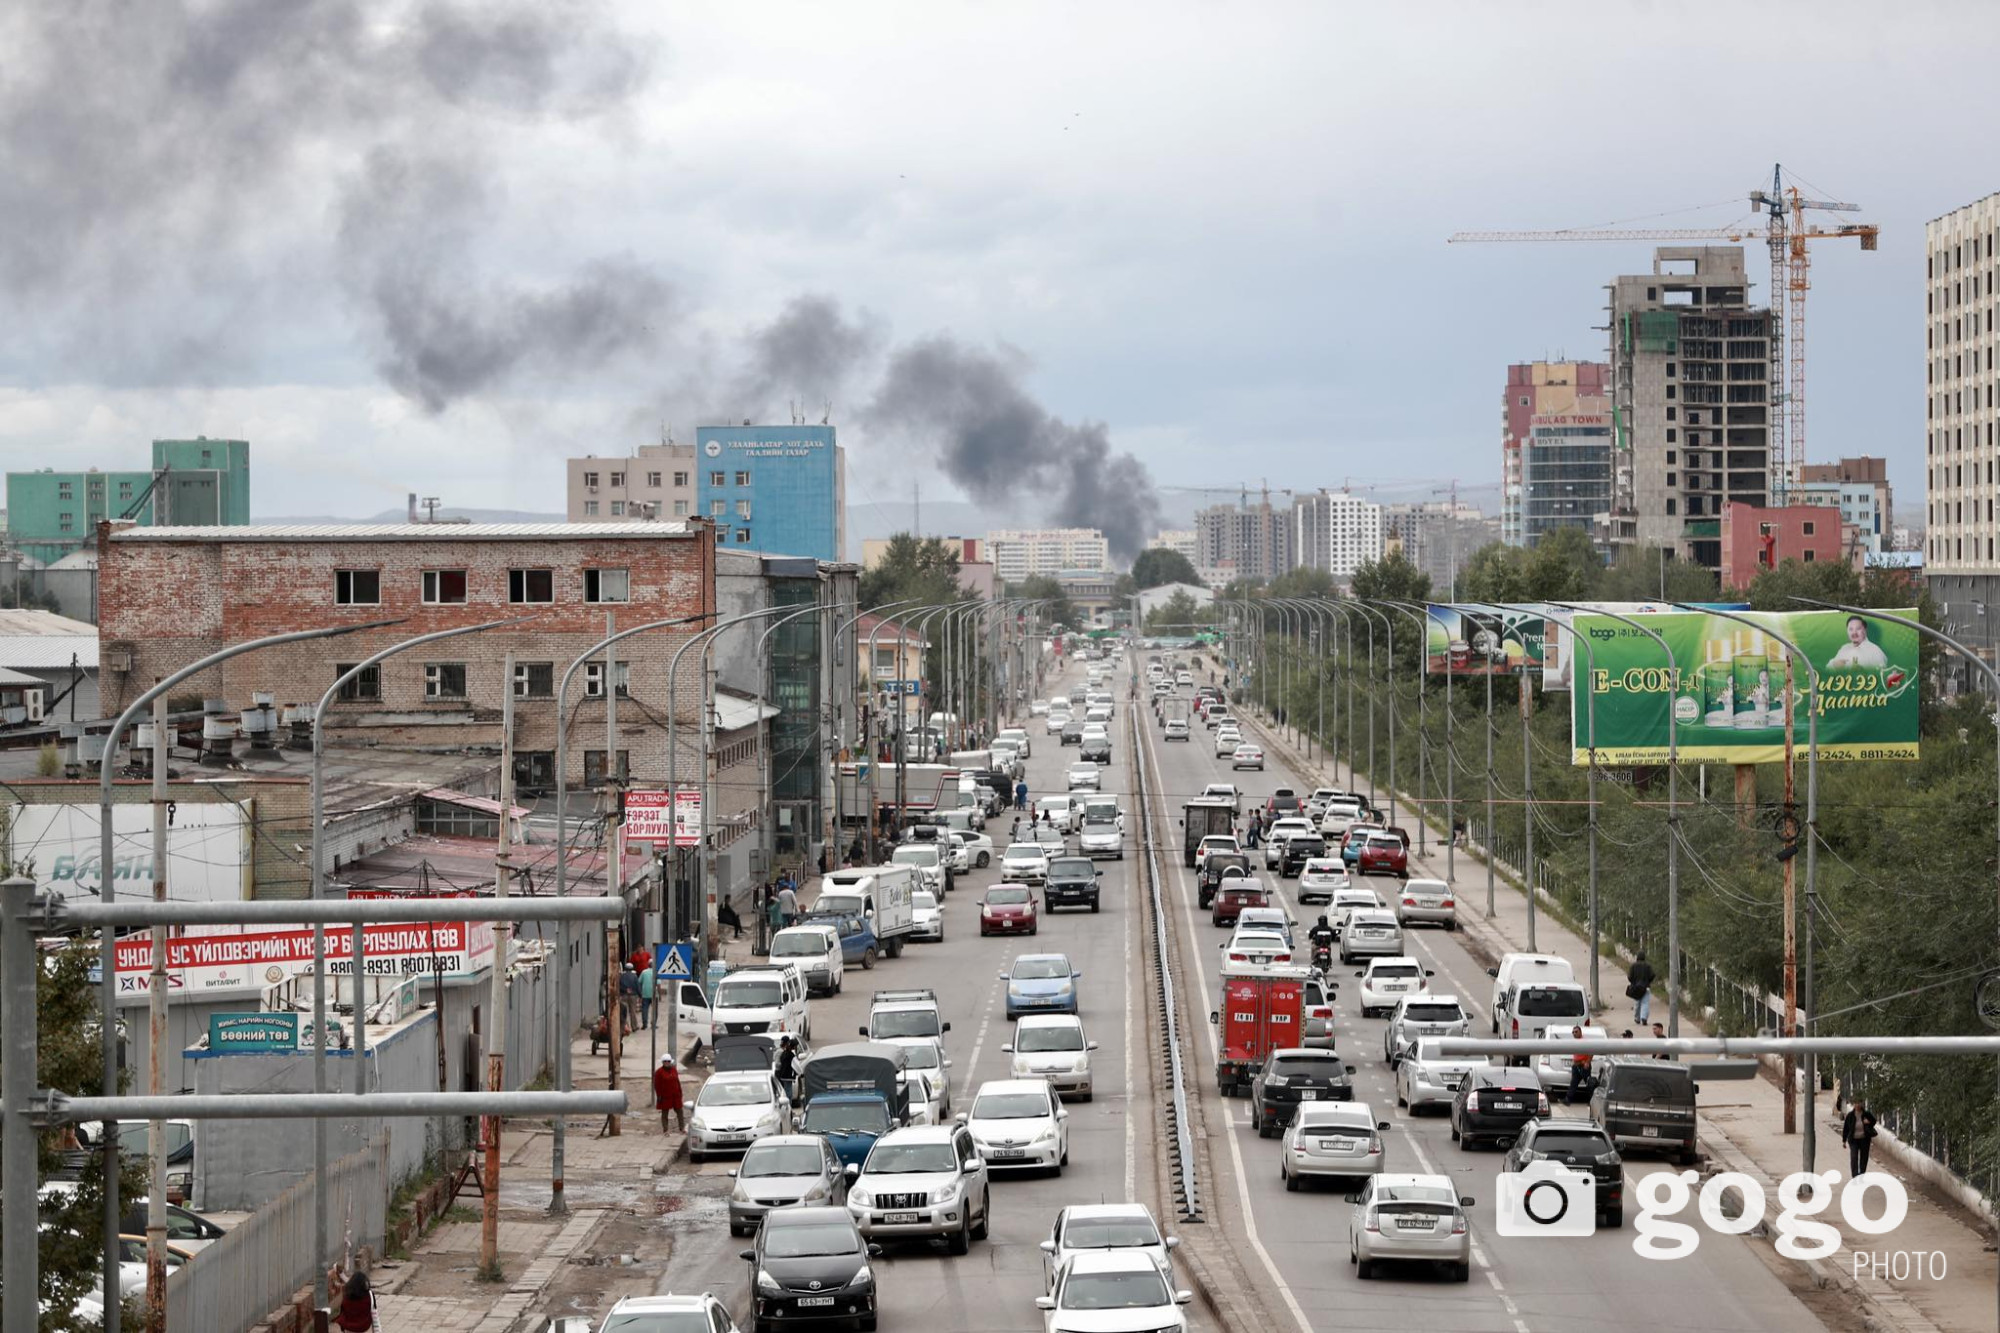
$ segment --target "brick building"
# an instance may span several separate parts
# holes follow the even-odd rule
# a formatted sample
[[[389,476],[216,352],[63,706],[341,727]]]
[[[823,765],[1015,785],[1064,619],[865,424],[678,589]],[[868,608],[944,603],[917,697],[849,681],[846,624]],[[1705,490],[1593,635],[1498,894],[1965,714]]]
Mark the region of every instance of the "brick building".
[[[706,523],[598,524],[416,524],[140,528],[105,523],[99,534],[103,709],[115,714],[160,676],[232,643],[287,631],[343,623],[398,622],[334,639],[277,647],[242,656],[189,681],[181,692],[247,704],[253,691],[271,691],[280,705],[312,705],[344,669],[392,643],[433,630],[524,616],[529,623],[443,641],[388,660],[350,685],[328,714],[329,735],[344,742],[436,750],[499,746],[506,656],[514,654],[517,774],[526,789],[553,785],[557,684],[568,664],[604,635],[610,616],[621,626],[715,612],[715,548]],[[666,771],[667,667],[675,648],[700,626],[642,634],[618,647],[618,746],[633,775],[663,781]],[[581,669],[569,692],[572,782],[597,780],[604,767],[604,671],[598,662]],[[696,774],[697,675],[688,656],[680,680],[681,772]]]
[[[1760,507],[1738,502],[1727,505],[1720,519],[1721,580],[1724,587],[1746,591],[1760,572],[1791,560],[1812,563],[1839,562],[1845,558],[1843,521],[1837,511],[1814,505]]]

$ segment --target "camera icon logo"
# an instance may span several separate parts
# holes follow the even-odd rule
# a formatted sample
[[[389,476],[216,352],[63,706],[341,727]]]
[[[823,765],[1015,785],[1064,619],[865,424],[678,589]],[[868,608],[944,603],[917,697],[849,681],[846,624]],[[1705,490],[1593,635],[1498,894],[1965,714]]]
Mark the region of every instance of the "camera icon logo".
[[[1503,1237],[1586,1237],[1594,1234],[1596,1219],[1595,1180],[1591,1173],[1544,1160],[1530,1163],[1520,1172],[1500,1172],[1496,1182],[1496,1231]]]

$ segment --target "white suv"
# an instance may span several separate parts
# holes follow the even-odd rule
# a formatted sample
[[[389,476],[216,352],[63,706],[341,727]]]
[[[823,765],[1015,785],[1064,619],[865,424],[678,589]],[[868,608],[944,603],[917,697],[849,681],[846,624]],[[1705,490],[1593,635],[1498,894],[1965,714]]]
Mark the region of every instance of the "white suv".
[[[849,1186],[846,1207],[862,1235],[870,1240],[912,1237],[945,1239],[952,1254],[967,1254],[971,1240],[986,1239],[991,1206],[986,1167],[965,1127],[953,1124],[896,1128],[877,1139]]]

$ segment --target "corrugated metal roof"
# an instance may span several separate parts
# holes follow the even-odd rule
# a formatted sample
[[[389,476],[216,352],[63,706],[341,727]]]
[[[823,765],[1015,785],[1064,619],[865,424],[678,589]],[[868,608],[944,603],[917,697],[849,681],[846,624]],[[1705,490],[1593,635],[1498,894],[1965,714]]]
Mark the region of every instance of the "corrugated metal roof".
[[[148,542],[391,541],[548,540],[615,539],[653,540],[685,536],[692,530],[686,524],[675,522],[594,523],[338,524],[137,527],[111,534],[112,542]]]
[[[45,610],[27,609],[0,609],[0,635],[78,635],[95,637],[98,632],[95,625]]]
[[[0,685],[27,686],[40,686],[44,683],[40,678],[5,668],[0,668]]]
[[[498,799],[474,795],[447,788],[435,788],[421,793],[423,798],[438,802],[449,804],[489,814],[497,814],[500,808]],[[515,818],[525,818],[533,812],[530,808],[516,805],[510,808]]]
[[[81,667],[95,671],[99,664],[99,641],[94,631],[88,635],[60,634],[0,634],[0,665],[11,669],[44,670],[70,668],[73,655]]]
[[[742,700],[719,694],[714,700],[717,731],[732,731],[750,727],[762,718],[776,717],[780,710],[774,707],[747,700]]]

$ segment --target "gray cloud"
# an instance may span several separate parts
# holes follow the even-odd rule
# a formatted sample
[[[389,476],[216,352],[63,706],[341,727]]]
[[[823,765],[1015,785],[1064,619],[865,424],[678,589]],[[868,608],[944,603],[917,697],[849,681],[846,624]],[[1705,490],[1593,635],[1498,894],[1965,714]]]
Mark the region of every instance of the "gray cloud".
[[[865,423],[932,450],[936,464],[977,503],[1041,502],[1058,524],[1102,528],[1114,554],[1127,559],[1141,551],[1157,527],[1160,507],[1149,471],[1133,454],[1113,453],[1107,428],[1102,422],[1068,423],[1049,414],[1022,386],[1026,360],[1016,353],[997,353],[965,346],[947,336],[934,336],[901,348],[891,357],[884,379],[862,415]]]
[[[616,353],[650,348],[669,287],[630,258],[587,259],[572,276],[523,286],[478,270],[481,242],[497,228],[497,149],[524,125],[614,112],[646,83],[648,49],[604,27],[596,7],[570,0],[423,3],[415,12],[311,0],[148,0],[66,0],[65,4],[11,6],[0,24],[12,68],[0,91],[0,138],[9,148],[0,180],[0,289],[45,313],[32,337],[65,353],[70,377],[89,382],[188,374],[194,362],[259,347],[272,333],[249,317],[301,300],[301,252],[332,245],[345,292],[357,300],[387,382],[434,411],[519,373],[587,368]],[[333,219],[332,234],[285,235],[297,219]],[[329,208],[309,193],[330,178],[340,193]]]
[[[771,412],[779,397],[814,413],[838,398],[842,390],[881,345],[881,326],[864,314],[850,323],[837,301],[825,295],[809,294],[793,298],[775,320],[752,333],[745,344],[746,364],[728,392],[727,413],[731,417]]]

